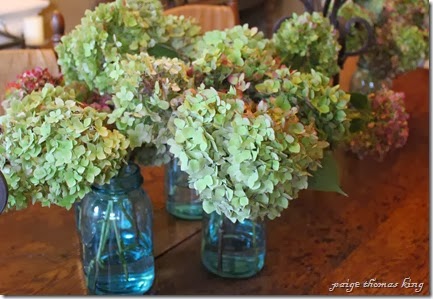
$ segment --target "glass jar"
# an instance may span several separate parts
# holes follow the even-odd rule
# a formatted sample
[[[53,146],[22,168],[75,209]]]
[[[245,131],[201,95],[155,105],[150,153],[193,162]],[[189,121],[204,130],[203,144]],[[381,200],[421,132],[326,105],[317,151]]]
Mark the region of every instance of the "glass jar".
[[[182,171],[178,162],[178,159],[172,158],[170,162],[166,165],[165,180],[166,208],[169,213],[179,218],[189,220],[198,220],[202,219],[203,210],[202,207],[202,203],[196,191],[189,188],[188,179],[188,174]]]
[[[92,185],[92,191],[84,197],[80,205],[80,233],[82,245],[82,256],[83,267],[89,294],[107,294],[128,295],[143,294],[151,288],[155,276],[154,267],[152,225],[152,207],[150,199],[141,187],[143,180],[138,166],[131,163],[121,169],[117,177],[113,178],[108,185]]]
[[[361,55],[357,65],[357,68],[352,76],[350,84],[350,91],[365,94],[367,95],[376,91],[380,89],[384,86],[388,88],[392,88],[392,79],[382,72],[376,73],[369,68],[367,63]]]
[[[78,234],[80,231],[80,223],[81,205],[81,201],[78,201],[73,204],[75,220],[77,228]]]
[[[204,213],[203,218],[201,253],[202,262],[206,269],[219,276],[227,278],[247,278],[255,275],[263,268],[265,259],[266,249],[266,240],[265,225],[264,221],[258,221],[246,220],[234,223],[224,216],[214,212],[210,214]]]

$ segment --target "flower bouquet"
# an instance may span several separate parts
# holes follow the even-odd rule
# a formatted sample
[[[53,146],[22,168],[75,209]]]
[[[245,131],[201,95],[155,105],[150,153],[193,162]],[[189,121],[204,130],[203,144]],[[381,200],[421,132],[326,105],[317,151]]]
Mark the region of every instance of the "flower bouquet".
[[[207,251],[217,259],[208,268],[222,276],[243,277],[254,275],[264,264],[263,230],[253,223],[266,218],[275,219],[302,190],[307,188],[344,193],[339,187],[335,164],[328,148],[335,148],[346,133],[349,126],[347,111],[350,96],[336,86],[331,87],[329,78],[313,68],[325,70],[330,61],[326,60],[309,65],[292,67],[289,60],[280,56],[275,39],[265,39],[263,33],[246,25],[199,35],[200,29],[194,22],[184,18],[163,15],[161,4],[156,0],[117,0],[87,12],[80,25],[62,39],[62,43],[56,48],[65,82],[40,82],[33,91],[13,92],[6,102],[6,114],[0,121],[3,131],[0,137],[0,165],[11,188],[10,208],[25,208],[29,203],[54,204],[67,208],[81,200],[80,234],[83,247],[83,263],[89,291],[96,294],[137,294],[149,290],[154,280],[150,202],[140,187],[142,180],[133,162],[162,164],[168,162],[171,155],[178,159],[180,168],[188,175],[189,186],[198,192],[205,212],[216,216],[221,226],[203,230],[213,236],[218,232],[219,238],[204,237],[203,258],[205,265]],[[253,244],[262,246],[261,258],[249,257],[246,261],[239,252],[227,252],[222,244],[243,240],[238,233],[232,241],[225,241],[230,223],[241,226],[241,236],[253,236]],[[248,270],[226,268],[233,257],[240,261]],[[332,45],[333,31],[326,30],[330,37],[324,39]]]
[[[374,34],[374,42],[360,58],[358,65],[359,69],[354,75],[352,81],[352,91],[368,94],[381,88],[383,83],[390,89],[393,78],[403,73],[417,68],[423,60],[428,57],[429,46],[428,42],[429,38],[428,24],[429,2],[424,0],[420,1],[388,0],[379,1],[357,0],[347,2],[340,11],[340,16],[346,20],[354,15],[365,18],[373,28]],[[347,37],[347,47],[358,47],[363,35],[365,35],[365,30],[353,30]]]

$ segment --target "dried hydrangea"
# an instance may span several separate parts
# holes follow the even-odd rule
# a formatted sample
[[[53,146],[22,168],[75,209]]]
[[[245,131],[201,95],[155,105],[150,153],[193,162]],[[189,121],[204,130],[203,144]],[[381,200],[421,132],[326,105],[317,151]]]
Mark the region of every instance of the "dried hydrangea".
[[[90,186],[95,183],[100,184],[106,183],[113,177],[124,162],[129,142],[124,136],[116,130],[111,130],[106,127],[107,114],[99,112],[90,107],[82,108],[75,100],[75,95],[73,91],[67,91],[62,87],[48,84],[39,92],[34,92],[20,100],[12,99],[5,115],[1,117],[0,123],[2,130],[0,137],[0,168],[6,178],[10,191],[8,208],[23,209],[30,203],[40,202],[44,206],[57,205],[68,208],[76,201],[84,197],[90,190]]]
[[[59,85],[63,83],[63,79],[62,76],[54,76],[49,72],[47,68],[44,69],[39,67],[33,68],[35,69],[28,70],[21,74],[17,76],[17,80],[12,82],[8,83],[6,87],[4,100],[1,104],[7,109],[9,105],[9,101],[13,99],[22,99],[27,95],[34,91],[39,91],[48,83],[54,85]]]
[[[405,26],[397,28],[396,24],[389,24],[376,29],[376,39],[378,42],[372,47],[368,53],[362,55],[362,58],[365,63],[365,67],[371,71],[380,80],[386,78],[394,78],[400,74],[415,69],[421,61],[427,57],[425,52],[429,50],[428,39],[426,39],[426,33],[418,28],[412,26],[410,27]]]
[[[284,109],[279,106],[277,101],[271,100],[256,105],[252,100],[248,103],[238,98],[233,88],[227,93],[220,93],[212,89],[189,90],[184,93],[182,103],[173,114],[168,126],[174,136],[168,140],[170,151],[179,161],[182,171],[188,172],[190,187],[198,191],[206,213],[216,212],[224,215],[233,221],[268,217],[272,219],[279,216],[280,212],[288,206],[290,200],[297,197],[299,190],[307,189],[309,172],[317,169],[323,156],[323,150],[328,144],[318,139],[313,125],[304,126],[296,117],[296,108]]]
[[[368,103],[370,111],[367,115],[366,119],[363,119],[365,127],[350,136],[349,148],[353,152],[361,159],[369,156],[377,160],[382,161],[388,153],[395,149],[403,147],[407,140],[409,132],[408,122],[409,116],[406,112],[404,100],[405,96],[403,92],[397,92],[383,88],[375,94],[370,94]]]
[[[315,12],[311,14],[307,12],[301,15],[294,13],[290,19],[285,20],[274,34],[273,39],[277,51],[283,63],[291,68],[306,72],[310,72],[311,68],[331,77],[340,71],[337,63],[339,51],[341,47],[338,41],[338,33],[330,23],[329,19],[319,13]]]
[[[257,84],[255,87],[261,98],[275,97],[280,104],[287,109],[294,107],[298,107],[298,116],[303,124],[314,123],[317,130],[319,138],[333,144],[341,140],[344,136],[349,125],[349,121],[346,116],[347,112],[347,107],[350,97],[350,95],[341,90],[339,86],[329,86],[330,79],[322,74],[313,70],[308,73],[303,73],[296,71],[291,71],[287,68],[282,68],[275,71],[266,79],[261,84]]]
[[[96,88],[101,92],[111,92],[110,80],[104,70],[112,63],[117,63],[121,55],[145,52],[157,44],[162,43],[174,48],[184,55],[189,56],[183,50],[190,52],[189,43],[193,43],[194,39],[200,32],[200,27],[188,19],[164,15],[162,5],[159,0],[118,0],[114,2],[102,4],[96,7],[94,11],[87,11],[80,24],[73,30],[62,38],[62,42],[56,48],[59,57],[58,61],[67,83],[74,81],[84,81],[92,89]]]
[[[249,28],[246,24],[242,26],[236,26],[232,28],[224,30],[217,30],[206,32],[203,37],[198,40],[195,46],[195,59],[192,63],[195,77],[198,84],[203,83],[208,87],[212,87],[218,90],[224,89],[228,90],[230,86],[229,80],[230,76],[238,76],[242,73],[246,82],[256,82],[261,80],[266,72],[278,67],[278,63],[274,58],[275,52],[271,42],[265,38],[263,33],[256,28]]]
[[[429,0],[382,0],[384,7],[384,13],[388,16],[398,20],[400,22],[411,23],[419,27],[423,26],[425,21],[428,21],[429,9]]]
[[[118,63],[110,66],[118,71],[112,71],[110,77],[112,81],[114,93],[112,99],[114,110],[109,115],[108,123],[113,124],[130,140],[132,149],[143,146],[155,145],[157,156],[153,157],[155,165],[168,162],[167,150],[165,145],[167,129],[166,125],[172,112],[172,106],[177,104],[175,98],[192,84],[191,79],[187,76],[188,68],[186,64],[177,58],[156,58],[145,53],[138,55],[129,55]]]
[[[167,32],[162,36],[160,36],[160,40],[157,42],[163,43],[167,43],[181,55],[185,56],[181,58],[186,61],[194,59],[194,46],[201,35],[201,28],[198,24],[194,19],[186,18],[184,16],[168,15],[163,16],[163,26]]]
[[[382,0],[383,8],[378,16],[373,19],[374,35],[375,42],[368,52],[362,55],[363,67],[369,69],[379,81],[387,78],[392,79],[402,73],[415,69],[420,63],[420,62],[428,57],[429,45],[428,19],[429,9],[428,1],[424,0]],[[358,35],[349,36],[348,45],[352,43],[362,35],[363,31],[356,31]],[[370,8],[371,10],[371,5],[364,5],[363,1],[358,1],[365,9]],[[346,19],[351,17],[349,14]]]
[[[397,27],[394,28],[395,32],[395,43],[396,49],[400,58],[397,65],[397,72],[402,73],[406,71],[415,69],[419,66],[420,61],[428,57],[429,46],[427,33],[415,26],[402,26],[401,28]]]

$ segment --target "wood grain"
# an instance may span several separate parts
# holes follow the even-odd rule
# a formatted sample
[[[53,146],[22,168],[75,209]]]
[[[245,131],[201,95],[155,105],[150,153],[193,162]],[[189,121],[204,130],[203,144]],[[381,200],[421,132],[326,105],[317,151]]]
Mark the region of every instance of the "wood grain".
[[[68,211],[58,207],[43,208],[39,206],[32,206],[25,210],[6,213],[0,216],[0,252],[4,253],[0,257],[0,294],[13,295],[80,295],[86,293],[80,257],[80,245],[76,231],[75,219],[73,210]],[[145,179],[144,187],[153,202],[154,210],[154,255],[157,257],[163,254],[200,230],[201,222],[179,220],[167,213],[164,204],[164,170],[160,167],[147,167],[142,169],[142,173]]]

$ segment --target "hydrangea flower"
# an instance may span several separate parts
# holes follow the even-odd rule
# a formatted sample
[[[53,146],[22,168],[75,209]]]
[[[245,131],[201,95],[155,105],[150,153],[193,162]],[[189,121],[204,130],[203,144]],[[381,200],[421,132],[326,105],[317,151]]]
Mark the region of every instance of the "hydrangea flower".
[[[319,13],[315,12],[311,14],[307,12],[301,15],[294,13],[290,19],[285,20],[274,34],[273,39],[277,52],[284,64],[294,69],[305,72],[309,72],[313,69],[324,74],[329,77],[331,77],[340,71],[339,67],[337,63],[339,51],[341,47],[338,41],[338,33],[331,24],[328,18]]]
[[[283,67],[270,74],[262,83],[255,85],[259,98],[275,97],[282,107],[289,108],[294,107],[298,108],[298,116],[303,124],[307,124],[314,123],[320,139],[325,140],[332,144],[339,142],[344,136],[349,126],[349,121],[347,117],[347,106],[349,101],[350,95],[346,93],[337,86],[329,86],[330,79],[322,74],[313,70],[308,73],[302,73]]]
[[[343,7],[342,11],[348,11],[351,13],[341,13],[340,16],[347,20],[355,16],[367,18],[373,24],[375,43],[369,48],[368,52],[362,55],[363,67],[369,69],[379,81],[387,78],[392,79],[402,73],[415,69],[420,63],[420,62],[428,57],[429,45],[428,19],[429,7],[428,1],[424,0],[382,0],[377,2],[383,3],[380,11],[368,1],[360,1],[354,3],[350,1]],[[347,44],[349,49],[355,48],[359,48],[360,43],[365,39],[365,30],[353,30],[347,37]]]
[[[54,77],[46,68],[35,67],[34,69],[28,70],[21,74],[17,76],[17,80],[7,84],[5,92],[5,99],[3,103],[2,103],[6,110],[9,105],[9,101],[12,99],[22,99],[27,95],[34,91],[39,91],[48,83],[54,85],[59,85],[63,84],[63,76]]]
[[[230,79],[242,75],[245,82],[257,82],[263,79],[265,73],[277,68],[280,64],[274,59],[275,51],[271,42],[265,38],[263,33],[256,28],[250,28],[246,24],[242,26],[236,26],[232,28],[224,30],[217,30],[206,32],[197,42],[195,46],[195,59],[192,64],[197,85],[201,83],[208,87],[212,87],[218,90],[228,90],[231,84]]]
[[[200,27],[189,19],[164,15],[162,5],[159,0],[117,0],[110,3],[101,4],[92,11],[88,10],[78,26],[62,38],[61,42],[56,48],[59,57],[58,62],[68,84],[74,81],[83,81],[89,86],[90,90],[97,89],[102,93],[112,93],[111,81],[104,70],[113,63],[117,63],[125,54],[138,54],[146,51],[160,43],[171,47],[180,52],[180,56],[188,57],[194,40],[200,33]]]
[[[0,125],[2,129],[0,136],[0,168],[5,176],[11,191],[9,197],[8,208],[22,209],[26,207],[28,203],[40,202],[43,206],[58,205],[63,207],[70,208],[74,202],[83,198],[90,190],[90,186],[95,183],[100,184],[106,183],[115,175],[125,161],[129,142],[118,130],[111,130],[106,127],[107,115],[90,107],[83,108],[76,102],[73,90],[67,90],[60,86],[55,87],[47,83],[42,90],[33,92],[22,99],[12,99],[5,115],[0,118]]]
[[[409,116],[405,109],[405,102],[404,104],[405,95],[401,92],[397,92],[384,88],[374,94],[369,94],[369,105],[371,112],[367,114],[369,116],[365,119],[366,127],[351,135],[349,143],[349,149],[353,152],[361,159],[368,157],[372,157],[381,162],[388,153],[396,149],[404,146],[407,140],[409,132],[408,122]]]
[[[166,150],[167,129],[166,125],[174,108],[180,104],[176,102],[176,97],[192,85],[192,79],[188,75],[188,68],[186,64],[177,58],[156,58],[145,53],[138,55],[129,55],[118,63],[111,65],[119,71],[119,76],[111,74],[114,94],[111,101],[114,108],[109,115],[108,124],[114,124],[131,142],[131,148],[155,146],[156,153],[151,157],[156,165],[168,162],[167,149]]]
[[[233,222],[266,217],[273,219],[279,216],[281,211],[287,207],[290,200],[297,197],[299,190],[307,189],[309,172],[317,169],[323,156],[323,150],[329,144],[319,140],[313,125],[303,125],[296,116],[297,108],[280,107],[278,102],[274,99],[256,104],[251,101],[247,102],[238,98],[233,88],[227,93],[219,93],[214,89],[209,89],[189,90],[184,93],[182,103],[172,115],[169,124],[173,137],[168,140],[170,151],[179,161],[182,171],[188,172],[190,187],[198,191],[206,213],[216,212],[224,215]]]

